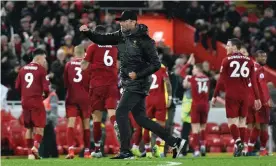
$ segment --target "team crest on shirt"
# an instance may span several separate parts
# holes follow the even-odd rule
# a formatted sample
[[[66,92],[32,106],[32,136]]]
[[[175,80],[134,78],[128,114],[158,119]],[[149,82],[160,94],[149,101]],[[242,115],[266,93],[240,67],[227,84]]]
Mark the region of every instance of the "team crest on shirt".
[[[46,75],[45,79],[48,81],[49,81],[49,75]]]
[[[261,80],[262,79],[264,78],[264,74],[262,72],[260,75]]]

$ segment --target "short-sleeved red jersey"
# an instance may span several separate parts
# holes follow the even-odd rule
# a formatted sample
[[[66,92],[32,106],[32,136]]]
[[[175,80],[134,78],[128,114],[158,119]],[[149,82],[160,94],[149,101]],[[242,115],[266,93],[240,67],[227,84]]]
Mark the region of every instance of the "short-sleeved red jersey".
[[[81,64],[82,58],[75,58],[68,62],[67,63],[64,70],[64,80],[65,88],[67,88],[67,90],[66,101],[70,103],[82,103],[80,102],[85,101],[88,99],[89,85],[89,79],[90,75],[89,74],[89,70],[82,71],[80,66]]]
[[[202,76],[193,76],[189,79],[188,80],[191,84],[191,91],[193,104],[200,103],[207,103],[208,105],[209,88],[210,81],[208,77],[204,75],[200,75]]]
[[[225,88],[226,95],[226,99],[228,97],[234,99],[243,99],[247,97],[250,93],[250,88],[249,86],[251,81],[254,94],[258,100],[259,98],[259,93],[257,88],[255,71],[254,68],[254,62],[248,57],[244,56],[240,53],[235,53],[230,56],[225,58],[224,59],[222,63],[220,74],[220,78],[219,78],[214,94],[215,98],[218,94],[218,86],[222,80]]]
[[[164,78],[168,78],[169,76],[166,68],[163,64],[160,69],[153,74],[152,75],[152,83],[150,89],[148,98],[154,97],[165,96],[166,91],[165,89],[165,85]]]
[[[256,75],[257,83],[260,94],[260,98],[263,105],[267,103],[270,98],[269,90],[267,86],[267,81],[266,79],[264,67],[260,65],[257,62],[255,65],[256,71]]]
[[[15,85],[17,90],[20,90],[21,94],[21,101],[28,101],[28,99],[32,98],[43,99],[43,92],[48,94],[49,92],[49,80],[47,77],[47,73],[45,68],[37,63],[32,62],[20,69],[16,81],[16,85]]]
[[[90,87],[96,87],[110,85],[116,85],[118,81],[117,57],[118,52],[116,47],[111,45],[107,45],[103,46],[95,44],[92,44],[87,48],[86,55],[84,59],[90,63],[91,76],[90,79]]]

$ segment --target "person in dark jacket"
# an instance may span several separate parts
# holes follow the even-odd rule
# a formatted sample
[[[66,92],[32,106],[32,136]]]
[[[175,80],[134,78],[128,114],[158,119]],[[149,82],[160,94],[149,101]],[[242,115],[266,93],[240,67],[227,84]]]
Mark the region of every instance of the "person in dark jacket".
[[[137,24],[137,17],[135,13],[131,11],[124,11],[120,18],[115,19],[120,22],[121,29],[113,33],[105,34],[101,34],[94,31],[90,31],[86,25],[80,26],[80,31],[92,41],[100,45],[117,45],[120,59],[120,74],[123,93],[116,111],[116,118],[120,135],[121,148],[119,154],[111,159],[122,159],[133,158],[133,154],[130,150],[130,141],[131,137],[130,132],[130,126],[128,116],[129,111],[131,111],[136,122],[142,127],[151,131],[168,143],[172,147],[174,148],[173,153],[174,159],[180,152],[186,141],[179,138],[172,137],[165,129],[155,122],[146,117],[145,106],[145,98],[148,94],[151,84],[151,75],[161,67],[161,64],[157,55],[157,51],[154,40],[151,39],[148,35],[148,29],[146,25],[141,24]]]

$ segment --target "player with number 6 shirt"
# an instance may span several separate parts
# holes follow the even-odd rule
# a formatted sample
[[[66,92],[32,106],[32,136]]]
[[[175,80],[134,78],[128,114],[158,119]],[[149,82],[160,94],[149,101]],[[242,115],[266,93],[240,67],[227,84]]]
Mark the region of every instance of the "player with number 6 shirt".
[[[226,94],[225,95],[226,111],[226,115],[228,119],[228,123],[232,136],[235,141],[235,147],[234,157],[241,156],[244,146],[243,142],[245,141],[246,133],[246,118],[249,104],[248,97],[250,93],[250,86],[252,86],[254,93],[256,99],[254,104],[257,111],[261,108],[261,103],[256,81],[254,66],[254,62],[250,58],[245,56],[240,53],[241,45],[241,40],[234,38],[229,40],[228,41],[226,47],[228,57],[224,58],[222,64],[220,71],[220,77],[217,84],[212,100],[212,104],[215,104],[218,93],[219,86],[223,82],[225,89]]]
[[[87,49],[85,58],[82,62],[82,70],[86,70],[88,67],[91,72],[90,83],[90,88],[89,92],[91,104],[93,120],[93,133],[95,145],[95,150],[91,154],[92,157],[96,157],[98,158],[102,157],[102,153],[100,150],[101,131],[102,111],[107,110],[110,121],[112,125],[116,125],[115,110],[119,98],[119,93],[117,84],[118,80],[117,57],[118,52],[116,47],[111,45],[103,45],[91,44]],[[95,31],[99,33],[105,33],[105,28],[102,26],[97,26]]]
[[[81,62],[85,54],[84,46],[76,46],[74,49],[74,55],[73,59],[66,64],[64,71],[64,80],[65,88],[67,88],[66,101],[65,100],[66,111],[66,115],[68,119],[67,134],[68,154],[65,159],[74,159],[74,129],[76,117],[80,116],[83,122],[83,126],[84,132],[83,130],[84,148],[85,146],[84,155],[85,158],[90,158],[90,130],[89,125],[90,115],[89,92],[89,78],[90,76],[89,71],[81,71]]]
[[[37,49],[33,51],[33,61],[21,68],[18,74],[15,87],[21,94],[21,99],[23,111],[24,120],[24,124],[27,129],[25,137],[27,141],[27,145],[29,149],[29,153],[28,158],[31,159],[40,159],[38,152],[39,146],[42,140],[44,129],[46,122],[46,112],[43,103],[43,98],[48,96],[49,90],[49,80],[47,76],[47,70],[43,67],[46,62],[46,52],[41,49]],[[34,132],[34,137],[32,136]]]
[[[203,69],[202,64],[195,64],[192,71],[193,76],[186,76],[183,82],[184,89],[185,88],[191,88],[192,101],[191,112],[192,137],[193,138],[192,145],[192,146],[194,150],[194,156],[196,157],[200,156],[200,151],[202,156],[205,156],[206,152],[205,141],[206,137],[205,130],[208,116],[209,108],[209,102],[208,98],[209,94],[209,86],[210,82],[209,78],[205,75],[203,73]]]

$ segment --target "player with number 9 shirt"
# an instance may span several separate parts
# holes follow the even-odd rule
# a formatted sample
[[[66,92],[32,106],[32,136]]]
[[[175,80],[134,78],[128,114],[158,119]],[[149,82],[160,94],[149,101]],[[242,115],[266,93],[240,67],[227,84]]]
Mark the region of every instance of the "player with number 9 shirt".
[[[194,150],[194,156],[197,157],[200,155],[200,151],[202,156],[205,156],[206,152],[205,142],[206,138],[205,130],[208,116],[209,108],[209,102],[208,98],[209,94],[209,86],[210,82],[209,78],[205,75],[203,73],[203,69],[202,64],[195,64],[192,71],[193,76],[186,76],[184,81],[183,84],[184,88],[191,88],[192,101],[191,112],[192,137],[193,138],[192,145],[192,146]]]
[[[80,116],[83,122],[84,133],[83,134],[84,144],[85,148],[84,155],[85,158],[90,158],[90,132],[89,125],[90,115],[89,92],[89,71],[81,71],[81,62],[85,54],[84,46],[76,46],[74,49],[74,55],[73,59],[66,64],[64,71],[64,80],[65,88],[67,88],[66,101],[65,100],[66,111],[66,115],[68,119],[67,132],[67,142],[69,150],[66,159],[74,159],[74,130],[76,118],[78,116]]]
[[[241,41],[235,38],[228,40],[226,47],[227,52],[228,56],[223,60],[220,72],[220,77],[217,84],[212,101],[213,105],[216,101],[216,98],[218,94],[218,86],[223,82],[225,89],[226,94],[225,95],[226,111],[226,115],[228,119],[228,123],[232,136],[235,141],[235,148],[234,156],[240,156],[244,147],[243,142],[245,141],[246,133],[246,118],[249,104],[248,97],[250,93],[250,86],[252,86],[256,100],[255,101],[255,106],[256,110],[261,109],[261,103],[257,86],[254,67],[254,62],[250,58],[243,55],[238,51],[241,49]]]
[[[29,154],[28,159],[40,159],[38,152],[39,146],[42,139],[46,122],[46,112],[43,103],[43,92],[45,97],[47,97],[49,90],[49,81],[46,70],[43,66],[46,61],[46,52],[40,49],[36,49],[33,53],[33,61],[21,68],[17,76],[15,88],[21,92],[21,99],[23,111],[24,120],[24,124],[27,129],[25,137],[27,140],[27,145],[29,149]],[[34,143],[33,140],[33,131],[34,133]]]
[[[96,157],[99,158],[103,156],[100,150],[101,130],[102,115],[102,111],[107,110],[110,121],[112,125],[116,124],[115,119],[116,121],[115,114],[115,109],[117,105],[117,101],[119,96],[119,92],[117,84],[118,80],[117,57],[118,52],[116,47],[111,45],[103,45],[91,44],[87,49],[85,58],[82,62],[82,69],[85,70],[89,67],[90,72],[91,70],[90,84],[90,88],[89,92],[91,104],[93,120],[93,133],[95,145],[95,151],[91,152],[92,157]],[[102,26],[97,26],[95,31],[101,33],[105,33],[105,28]]]

